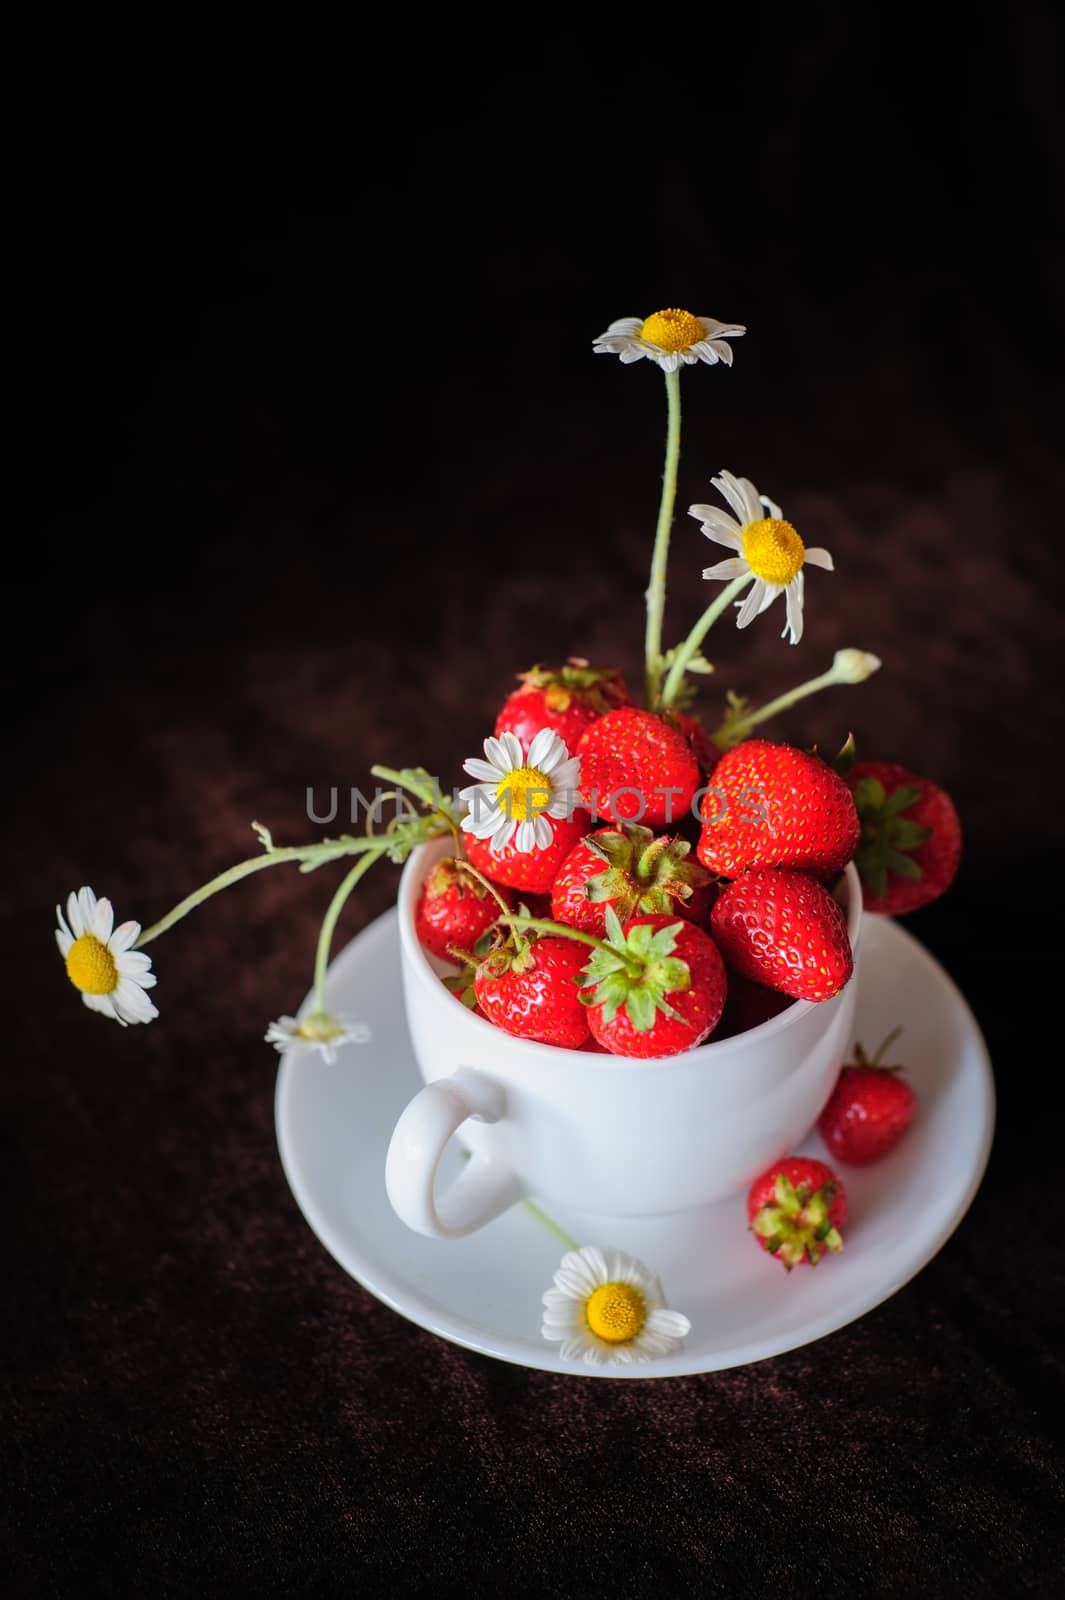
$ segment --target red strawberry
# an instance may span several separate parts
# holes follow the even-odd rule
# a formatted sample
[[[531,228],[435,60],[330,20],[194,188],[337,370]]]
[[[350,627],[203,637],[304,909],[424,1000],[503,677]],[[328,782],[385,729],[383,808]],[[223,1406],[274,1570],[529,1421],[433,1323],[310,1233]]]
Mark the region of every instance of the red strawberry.
[[[912,1122],[917,1099],[910,1084],[898,1075],[899,1066],[881,1066],[882,1058],[902,1030],[897,1028],[884,1042],[870,1061],[859,1043],[854,1048],[854,1063],[843,1067],[835,1088],[818,1122],[819,1132],[833,1156],[843,1162],[858,1165],[875,1161],[895,1146]]]
[[[415,928],[419,942],[436,956],[446,960],[452,959],[451,946],[469,951],[499,917],[500,905],[487,889],[469,874],[463,872],[461,863],[448,858],[438,862],[431,870],[423,885],[415,910]],[[513,897],[504,889],[500,895],[510,907],[513,903]]]
[[[776,1162],[753,1183],[748,1196],[749,1225],[762,1246],[789,1270],[803,1262],[816,1266],[825,1252],[842,1250],[841,1230],[846,1220],[846,1198],[843,1185],[827,1165],[811,1158],[795,1156]]]
[[[797,999],[819,1001],[831,998],[845,986],[852,974],[853,960],[844,911],[819,882],[801,872],[767,869],[743,874],[721,892],[711,913],[711,930],[728,966],[745,977]]]
[[[583,1046],[589,1038],[588,1020],[578,981],[588,955],[587,947],[569,939],[553,936],[535,937],[513,934],[479,963],[474,981],[475,996],[486,1019],[511,1035],[574,1050]]]
[[[654,835],[650,829],[628,823],[590,833],[573,849],[562,864],[552,890],[551,914],[555,919],[599,937],[605,937],[605,905],[611,905],[622,922],[639,913],[661,913],[706,925],[713,897],[709,875],[694,861],[688,860],[692,846],[681,838]]]
[[[723,962],[711,938],[693,924],[662,915],[645,915],[630,919],[623,928],[612,908],[606,907],[608,950],[595,950],[580,983],[590,990],[588,1017],[593,1037],[613,1053],[631,1057],[655,1057],[675,1054],[701,1044],[718,1023],[725,1001],[727,982]]]
[[[511,841],[498,855],[492,854],[488,840],[481,840],[468,833],[463,836],[468,858],[475,867],[494,882],[532,893],[549,893],[562,862],[592,825],[586,812],[577,809],[569,818],[552,818],[553,838],[550,846],[522,854]]]
[[[867,911],[895,914],[910,912],[937,898],[950,886],[959,867],[962,841],[960,820],[952,801],[942,788],[898,765],[879,761],[856,762],[846,778],[854,796],[862,830],[855,861],[863,880],[863,901]]]
[[[708,734],[701,720],[692,714],[674,709],[670,709],[662,713],[666,721],[677,728],[685,737],[703,773],[711,775],[720,758],[720,753]]]
[[[657,830],[687,812],[700,782],[699,766],[684,735],[653,712],[627,706],[607,713],[586,729],[576,751],[581,764],[582,793],[595,815],[615,821],[632,820]]]
[[[717,1040],[733,1037],[756,1027],[778,1015],[793,1003],[790,997],[733,972],[729,974],[728,995],[724,1012],[715,1036]]]
[[[731,878],[753,869],[778,866],[805,871],[825,879],[840,871],[852,857],[859,840],[859,822],[853,799],[845,782],[823,760],[792,747],[757,739],[744,741],[722,757],[713,771],[713,787],[702,800],[703,830],[698,850],[699,859],[713,872]]]
[[[508,731],[514,733],[526,747],[530,746],[537,732],[547,727],[557,732],[569,750],[574,750],[584,730],[606,711],[629,702],[628,691],[619,673],[613,668],[598,669],[590,667],[585,659],[573,657],[563,668],[553,670],[536,667],[519,676],[522,687],[509,695],[495,723],[495,736]]]

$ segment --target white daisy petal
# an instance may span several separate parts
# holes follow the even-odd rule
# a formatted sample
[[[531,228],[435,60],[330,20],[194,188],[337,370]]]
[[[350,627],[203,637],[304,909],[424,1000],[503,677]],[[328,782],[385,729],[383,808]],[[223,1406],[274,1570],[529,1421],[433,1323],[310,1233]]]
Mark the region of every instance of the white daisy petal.
[[[536,817],[533,822],[535,833],[535,849],[549,849],[554,839],[554,831],[550,823],[545,816],[541,814]]]
[[[790,633],[792,645],[799,644],[803,631],[803,590],[800,582],[801,572],[792,583],[787,586],[786,596],[787,623],[784,634]]]
[[[702,575],[704,579],[731,579],[743,575],[751,570],[744,558],[734,557],[725,560],[711,567],[703,569]]]
[[[534,822],[528,819],[524,819],[517,826],[515,842],[515,847],[520,854],[530,854],[536,847],[536,832]]]
[[[576,791],[580,788],[581,774],[581,765],[579,757],[570,757],[559,765],[552,774],[552,783],[555,790],[564,792],[568,790]]]
[[[78,891],[78,903],[84,932],[92,932],[96,903],[96,896],[91,888],[84,886]]]
[[[733,352],[731,348],[726,342],[718,340],[708,341],[707,349],[711,353],[703,358],[712,364],[711,357],[730,367],[733,363]]]
[[[641,347],[632,345],[629,345],[619,351],[621,363],[626,364],[631,364],[643,358],[650,353]]]
[[[722,323],[714,319],[699,316],[697,320],[702,324],[705,340],[742,337],[746,331],[745,325],[733,325]]]
[[[534,737],[523,764],[546,771],[551,769],[546,764],[553,755],[555,764],[566,755],[565,745],[553,729],[543,728]]]
[[[148,972],[151,966],[151,959],[144,951],[124,951],[116,953],[112,946],[112,953],[115,959],[117,969],[120,973],[130,976],[141,974]]]
[[[86,992],[82,992],[82,1002],[89,1009],[117,1021],[123,1026],[127,1026],[127,1022],[117,1011],[109,995],[96,995]]]
[[[746,476],[736,480],[738,490],[743,499],[744,505],[744,515],[743,520],[745,525],[762,520],[763,516],[763,508],[758,491],[753,483]]]
[[[775,585],[766,583],[765,588],[766,592],[758,609],[758,615],[760,615],[768,609],[783,591],[783,586]]]
[[[513,837],[518,825],[516,818],[505,818],[503,825],[496,830],[491,836],[490,845],[490,850],[493,855],[500,856]]]
[[[350,1043],[365,1043],[371,1038],[371,1032],[366,1024],[332,1016],[325,1012],[311,1012],[301,1020],[285,1015],[270,1024],[264,1037],[266,1042],[275,1046],[279,1052],[296,1051],[318,1053],[327,1064],[334,1064],[339,1049]]]
[[[106,943],[109,939],[113,929],[114,921],[112,905],[108,899],[104,898],[97,902],[94,912],[91,930],[101,942]]]
[[[741,527],[751,520],[747,515],[745,498],[740,487],[740,481],[730,472],[723,469],[719,476],[710,479],[714,486],[728,503],[739,520]]]
[[[483,749],[486,760],[493,768],[496,774],[501,777],[512,769],[513,764],[510,760],[507,747],[502,738],[491,736],[484,741]]]
[[[579,1360],[584,1350],[584,1340],[579,1338],[563,1340],[559,1351],[560,1357],[564,1360]]]
[[[758,613],[764,601],[766,592],[766,586],[762,579],[755,579],[743,601],[738,603],[739,607],[737,619],[737,627],[741,629],[747,627]]]
[[[691,1332],[691,1324],[689,1319],[681,1313],[664,1308],[657,1308],[649,1315],[647,1326],[649,1331],[671,1338],[683,1339]]]
[[[505,732],[500,738],[499,743],[503,746],[506,753],[506,771],[518,770],[526,764],[525,753],[521,742],[516,735],[510,732]]]
[[[76,892],[71,892],[68,898],[67,907],[67,916],[70,928],[75,939],[79,938],[86,931],[84,925]]]
[[[702,523],[701,530],[705,536],[733,550],[742,550],[742,529],[732,516],[718,508],[700,504],[689,507],[689,515],[698,518]]]
[[[498,786],[503,774],[488,762],[477,758],[471,758],[463,763],[463,770],[471,776],[487,784]]]
[[[134,921],[126,921],[114,930],[109,942],[111,950],[116,955],[132,947],[140,937],[141,925]]]
[[[56,940],[61,956],[65,959],[73,945],[74,940],[71,934],[64,929],[57,928],[55,931]]]
[[[759,498],[760,504],[768,516],[776,520],[783,520],[783,512],[780,506],[768,496],[760,493]]]
[[[812,565],[825,570],[834,571],[834,564],[833,559],[829,552],[822,547],[806,547],[804,555],[804,565]]]

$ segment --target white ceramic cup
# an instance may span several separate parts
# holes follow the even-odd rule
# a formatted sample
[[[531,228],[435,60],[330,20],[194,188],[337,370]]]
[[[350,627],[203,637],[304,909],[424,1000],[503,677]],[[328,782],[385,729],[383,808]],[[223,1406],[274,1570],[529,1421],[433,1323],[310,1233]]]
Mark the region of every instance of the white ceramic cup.
[[[424,845],[411,854],[402,875],[398,900],[403,988],[408,1025],[425,1086],[399,1116],[386,1159],[386,1186],[393,1209],[412,1230],[434,1237],[451,1238],[469,1234],[527,1195],[567,1213],[641,1217],[681,1212],[714,1202],[746,1188],[769,1163],[793,1151],[824,1109],[849,1043],[856,998],[861,893],[855,868],[847,867],[848,927],[856,962],[855,974],[840,995],[823,1003],[796,1001],[778,1016],[743,1034],[670,1057],[638,1059],[568,1050],[512,1037],[469,1011],[439,980],[445,968],[426,953],[415,936],[414,909],[426,873],[454,847],[447,839]],[[456,1133],[471,1157],[445,1193],[436,1194],[436,1175],[445,1147]]]

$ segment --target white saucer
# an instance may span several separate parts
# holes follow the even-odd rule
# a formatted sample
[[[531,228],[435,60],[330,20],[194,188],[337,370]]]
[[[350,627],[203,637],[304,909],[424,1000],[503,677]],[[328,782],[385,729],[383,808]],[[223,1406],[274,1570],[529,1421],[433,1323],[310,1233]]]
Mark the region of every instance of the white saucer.
[[[759,1249],[747,1230],[743,1195],[686,1217],[644,1221],[599,1219],[595,1231],[559,1212],[554,1219],[583,1243],[617,1246],[637,1256],[660,1275],[670,1304],[690,1317],[693,1330],[678,1353],[650,1364],[595,1368],[562,1360],[540,1333],[541,1299],[566,1248],[522,1205],[467,1238],[440,1242],[410,1232],[393,1213],[385,1194],[384,1160],[395,1119],[420,1086],[401,1001],[397,923],[394,909],[373,923],[341,953],[330,969],[327,996],[332,1011],[370,1023],[372,1043],[344,1048],[333,1067],[306,1052],[285,1054],[277,1082],[276,1123],[284,1172],[310,1226],[343,1268],[385,1304],[434,1333],[478,1352],[548,1371],[627,1380],[707,1372],[763,1359],[811,1342],[848,1324],[893,1294],[936,1254],[965,1214],[985,1170],[994,1124],[994,1090],[986,1047],[967,1004],[938,964],[896,923],[875,915],[866,919],[855,1036],[871,1049],[898,1023],[906,1029],[893,1054],[905,1064],[919,1098],[918,1117],[892,1155],[868,1169],[842,1168],[850,1215],[843,1254],[789,1274]],[[823,1158],[825,1151],[815,1135],[801,1148]]]

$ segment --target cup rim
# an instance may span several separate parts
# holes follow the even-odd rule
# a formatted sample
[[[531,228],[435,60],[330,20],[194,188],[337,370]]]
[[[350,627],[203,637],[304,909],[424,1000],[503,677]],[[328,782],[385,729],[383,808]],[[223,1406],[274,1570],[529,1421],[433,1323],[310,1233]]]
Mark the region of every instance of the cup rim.
[[[511,1053],[542,1061],[546,1052],[555,1064],[567,1059],[592,1070],[623,1068],[630,1071],[652,1068],[660,1071],[663,1067],[691,1061],[708,1062],[712,1058],[702,1053],[716,1051],[719,1062],[752,1044],[762,1044],[793,1026],[811,1011],[831,1002],[794,1000],[783,1011],[741,1034],[718,1040],[711,1038],[693,1049],[662,1057],[630,1057],[548,1045],[506,1033],[462,1005],[463,1023],[499,1040],[501,1033]],[[453,1008],[462,1004],[445,988],[415,933],[414,905],[424,879],[426,856],[454,851],[454,841],[448,834],[415,847],[404,865],[397,895],[401,948],[423,988],[430,986],[435,1000],[443,999]],[[862,897],[860,879],[852,860],[843,870],[848,897],[844,908],[852,954],[857,957],[862,919]],[[453,1009],[449,1014],[452,1021],[460,1021]],[[856,970],[849,981],[855,982]]]

